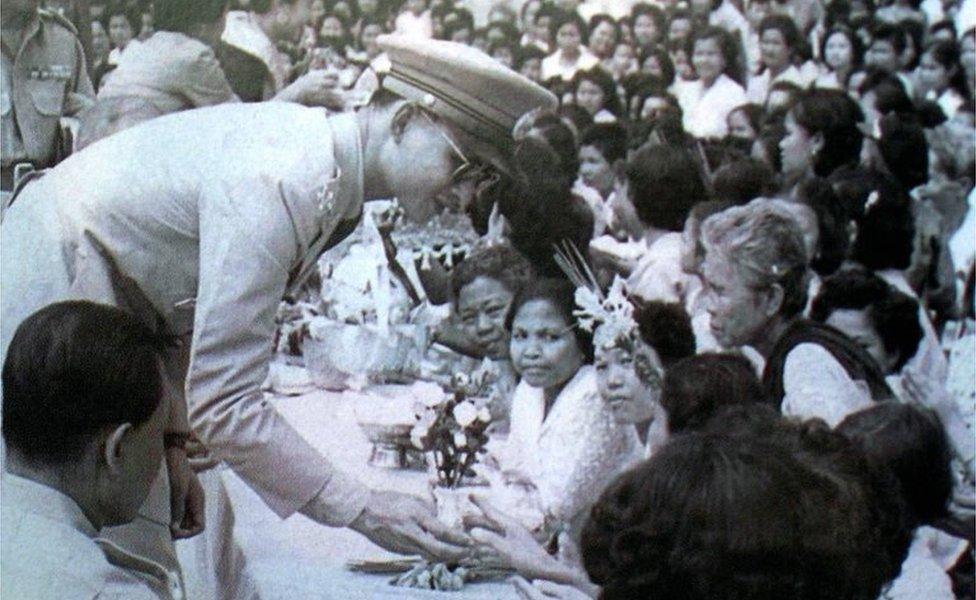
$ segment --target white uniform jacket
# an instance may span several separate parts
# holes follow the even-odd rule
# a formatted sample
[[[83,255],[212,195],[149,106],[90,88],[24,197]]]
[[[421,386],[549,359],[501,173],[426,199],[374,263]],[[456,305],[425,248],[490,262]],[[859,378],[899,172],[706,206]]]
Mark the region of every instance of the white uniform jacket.
[[[185,386],[189,422],[206,446],[235,470],[279,516],[285,517],[301,508],[319,493],[334,506],[332,525],[345,526],[361,512],[366,500],[367,488],[338,471],[266,402],[260,390],[272,351],[275,312],[286,290],[312,268],[319,253],[352,230],[361,213],[363,200],[362,140],[352,115],[328,117],[323,110],[273,102],[260,104],[215,106],[161,117],[105,139],[76,154],[25,188],[5,215],[0,234],[2,301],[0,325],[4,355],[16,326],[31,313],[52,302],[69,298],[85,298],[123,306],[150,324],[191,340]]]

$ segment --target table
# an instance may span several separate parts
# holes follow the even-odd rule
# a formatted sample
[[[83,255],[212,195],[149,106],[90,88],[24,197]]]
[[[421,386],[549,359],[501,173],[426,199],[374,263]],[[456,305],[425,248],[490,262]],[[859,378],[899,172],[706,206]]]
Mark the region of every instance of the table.
[[[461,592],[437,592],[395,587],[387,584],[390,577],[349,572],[343,567],[349,559],[378,559],[395,557],[352,531],[323,527],[298,514],[281,521],[245,483],[226,468],[222,473],[236,517],[235,536],[243,551],[263,598],[287,598],[292,600],[318,598],[441,598],[501,600],[518,598],[514,588],[506,582],[469,584]],[[367,465],[371,446],[357,424],[356,405],[375,400],[370,394],[316,390],[299,396],[273,396],[272,401],[280,413],[295,426],[302,435],[340,467],[357,476],[368,485],[427,496],[427,474],[422,472],[374,468]]]

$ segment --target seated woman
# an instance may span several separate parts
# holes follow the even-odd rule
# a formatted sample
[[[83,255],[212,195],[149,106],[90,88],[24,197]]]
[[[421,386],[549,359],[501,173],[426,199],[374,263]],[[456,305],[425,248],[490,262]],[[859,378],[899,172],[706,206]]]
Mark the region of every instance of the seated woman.
[[[917,598],[952,600],[955,596],[949,574],[967,549],[968,542],[945,531],[950,524],[945,521],[953,483],[950,468],[950,452],[945,433],[934,414],[911,405],[892,403],[885,403],[847,417],[837,428],[838,432],[849,438],[864,451],[869,461],[891,471],[900,484],[901,494],[906,502],[911,526],[915,528],[909,552],[902,565],[901,573],[884,592],[882,598],[891,600]],[[968,536],[972,538],[971,525]]]
[[[750,102],[765,106],[769,91],[773,84],[783,81],[794,83],[801,88],[806,88],[809,80],[794,64],[800,53],[803,42],[802,35],[791,17],[781,14],[773,14],[763,18],[758,27],[761,56],[760,73],[749,80],[746,93]]]
[[[720,139],[728,134],[727,117],[733,109],[746,103],[746,94],[739,80],[739,64],[736,41],[726,30],[710,26],[695,35],[691,60],[699,79],[676,86],[676,94],[681,105],[685,131],[697,138]]]
[[[688,600],[724,598],[827,600],[841,598],[870,600],[878,597],[885,579],[872,562],[885,550],[876,532],[872,509],[866,505],[861,483],[827,464],[818,469],[787,447],[755,436],[736,438],[695,433],[677,437],[646,462],[617,479],[595,505],[583,534],[583,562],[592,581],[603,586],[600,598],[607,600],[642,598],[682,598]]]
[[[571,81],[578,71],[590,69],[600,64],[600,59],[591,52],[585,44],[587,40],[587,29],[585,23],[577,14],[564,11],[555,10],[550,22],[550,38],[555,44],[556,50],[541,62],[541,80],[546,81],[557,77],[564,81]]]
[[[792,195],[800,183],[815,176],[829,178],[858,164],[863,142],[863,135],[859,127],[865,116],[857,103],[842,91],[826,89],[814,89],[802,93],[796,103],[788,112],[784,122],[785,134],[778,145],[783,194]]]
[[[842,332],[871,355],[882,368],[891,383],[917,350],[922,336],[922,330],[918,321],[918,303],[914,299],[892,287],[875,274],[862,269],[845,269],[824,280],[817,296],[812,303],[810,317],[814,320],[831,326]]]
[[[432,333],[433,341],[463,355],[460,361],[448,361],[453,372],[472,370],[477,360],[490,359],[499,371],[498,398],[510,399],[515,386],[515,377],[509,354],[509,333],[505,324],[513,299],[532,276],[531,268],[524,257],[508,245],[492,245],[476,249],[454,268],[451,274],[453,309],[451,318],[437,326]],[[508,431],[510,405],[491,405],[493,429],[498,432]]]
[[[870,270],[897,290],[917,300],[919,296],[906,277],[919,253],[932,252],[916,233],[917,228],[912,199],[893,177],[876,172],[859,169],[846,173],[835,180],[834,187],[854,226],[854,233],[848,258],[850,262]],[[919,306],[918,321],[923,334],[918,350],[909,357],[908,370],[932,376],[940,384],[946,381],[947,363],[932,322],[924,307]]]
[[[669,432],[667,418],[662,406],[662,382],[671,366],[694,355],[695,345],[689,316],[679,304],[652,301],[638,304],[630,311],[631,302],[617,304],[624,310],[611,311],[594,333],[594,365],[600,397],[607,405],[617,423],[634,425],[646,456],[665,443]]]
[[[511,513],[530,529],[540,530],[579,519],[610,479],[640,456],[640,449],[632,426],[619,426],[598,397],[596,377],[591,365],[593,353],[591,335],[576,325],[574,317],[574,286],[565,280],[544,279],[526,285],[514,299],[507,323],[511,337],[510,352],[515,370],[521,377],[512,399],[511,432],[498,457],[501,480],[494,481],[492,501],[502,510]]]
[[[768,201],[758,201],[744,207],[732,207],[704,221],[702,234],[705,256],[702,272],[712,332],[719,344],[727,348],[750,346],[764,357],[763,385],[770,400],[780,405],[783,414],[805,418],[820,417],[833,427],[849,414],[869,406],[873,400],[891,399],[892,393],[886,384],[881,369],[869,354],[840,332],[800,316],[806,303],[808,279],[808,254],[801,229],[793,214]]]
[[[581,70],[576,73],[573,80],[574,100],[576,105],[584,109],[593,118],[593,122],[597,124],[614,123],[623,115],[617,91],[617,87],[612,77],[601,67],[595,67],[588,70]]]
[[[638,445],[630,455],[629,466],[648,456],[666,442],[668,434],[667,425],[659,403],[661,384],[666,369],[691,357],[694,351],[694,341],[688,316],[679,305],[659,302],[631,303],[623,293],[622,281],[618,279],[607,296],[601,299],[581,289],[576,296],[590,299],[580,303],[576,314],[581,328],[595,328],[594,339],[596,383],[600,398],[616,423],[625,429],[635,427],[630,436],[645,444],[642,454]],[[495,533],[476,529],[472,535],[492,549],[503,563],[527,577],[580,585],[585,590],[587,580],[581,566],[565,555],[575,545],[570,536],[560,536],[557,541],[563,553],[563,560],[550,556],[521,524],[483,501],[479,501],[490,523],[477,523],[499,531]],[[598,494],[601,488],[588,491]]]

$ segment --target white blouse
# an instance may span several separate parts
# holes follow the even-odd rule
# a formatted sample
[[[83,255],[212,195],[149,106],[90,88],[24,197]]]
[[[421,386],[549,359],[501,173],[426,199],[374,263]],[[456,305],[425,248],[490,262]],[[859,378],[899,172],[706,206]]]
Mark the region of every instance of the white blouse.
[[[543,390],[520,381],[513,396],[509,439],[499,458],[502,471],[517,471],[527,476],[534,487],[538,512],[537,522],[525,522],[525,503],[514,494],[493,489],[493,499],[502,507],[513,502],[522,506],[512,512],[528,526],[538,526],[546,514],[568,522],[593,504],[612,479],[643,456],[643,449],[633,426],[617,424],[597,393],[595,372],[592,366],[583,366],[565,386],[546,415]]]
[[[785,359],[783,377],[784,395],[780,411],[785,415],[804,419],[821,418],[833,429],[848,415],[871,406],[873,402],[866,383],[853,380],[841,364],[821,345],[810,343],[800,343],[790,352]]]
[[[588,70],[600,64],[599,58],[594,55],[584,46],[580,46],[580,54],[576,61],[570,64],[563,64],[563,54],[561,49],[548,56],[542,60],[540,69],[542,81],[546,81],[554,77],[559,77],[565,81],[571,81],[578,71],[584,70]]]
[[[679,103],[682,109],[684,129],[696,138],[723,138],[728,133],[726,118],[731,111],[747,102],[746,94],[743,87],[723,73],[715,81],[710,88],[706,89],[700,80],[686,83],[677,88]]]

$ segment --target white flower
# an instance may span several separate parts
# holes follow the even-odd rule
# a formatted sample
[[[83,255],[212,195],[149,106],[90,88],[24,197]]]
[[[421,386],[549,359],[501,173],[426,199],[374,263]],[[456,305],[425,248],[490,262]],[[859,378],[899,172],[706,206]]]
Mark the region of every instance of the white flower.
[[[477,418],[481,421],[487,423],[491,421],[491,415],[489,409],[486,407],[482,407],[478,412]]]
[[[456,432],[453,437],[455,447],[460,448],[464,448],[467,444],[467,438],[463,432]]]
[[[466,427],[475,421],[478,416],[478,411],[474,404],[468,401],[465,401],[458,404],[454,407],[452,412],[455,419],[461,427]]]
[[[420,432],[416,428],[411,431],[410,438],[412,445],[418,449],[423,450],[425,445],[423,439],[426,434],[426,431]]]

